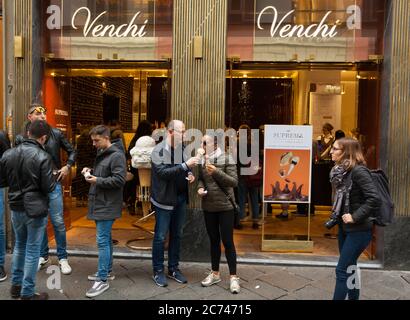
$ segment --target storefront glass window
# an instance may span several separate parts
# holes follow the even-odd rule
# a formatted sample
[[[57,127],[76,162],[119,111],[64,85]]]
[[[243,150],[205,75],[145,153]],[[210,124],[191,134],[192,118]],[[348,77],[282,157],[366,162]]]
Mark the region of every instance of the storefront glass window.
[[[83,0],[42,0],[43,28],[42,32],[43,36],[42,41],[43,52],[46,57],[70,60],[159,60],[171,58],[172,48],[172,1],[158,0],[121,0],[117,1],[107,0],[97,0],[93,1]]]
[[[353,62],[369,60],[369,55],[382,55],[383,49],[384,11],[384,1],[362,0],[315,0],[311,1],[303,0],[243,0],[237,1],[230,0],[228,6],[228,57],[235,57],[243,61],[299,61],[332,62]]]

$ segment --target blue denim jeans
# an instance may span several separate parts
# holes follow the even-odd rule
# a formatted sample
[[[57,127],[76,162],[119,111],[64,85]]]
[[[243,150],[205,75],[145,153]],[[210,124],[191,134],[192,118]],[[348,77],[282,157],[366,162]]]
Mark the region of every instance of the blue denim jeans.
[[[249,206],[251,209],[252,213],[252,217],[255,221],[259,219],[259,199],[258,195],[259,191],[259,187],[248,187],[243,179],[239,178],[238,189],[238,203],[240,210],[240,219],[246,218],[245,217],[245,205],[247,198],[249,192],[250,199],[250,203]]]
[[[12,262],[12,285],[22,285],[21,296],[29,297],[35,294],[35,286],[38,264],[40,256],[40,245],[47,223],[47,218],[30,218],[23,212],[18,212],[12,211],[12,223],[15,236],[15,243]]]
[[[67,259],[66,242],[66,230],[64,222],[63,207],[63,201],[62,188],[60,183],[58,183],[54,191],[49,194],[49,214],[53,227],[57,249],[57,255],[59,260],[63,259]],[[46,228],[42,241],[40,257],[48,257],[49,251],[47,229]]]
[[[101,220],[99,221],[95,221],[96,225],[96,240],[99,254],[98,259],[98,267],[97,278],[103,281],[106,281],[109,273],[112,271],[113,257],[112,229],[115,220]]]
[[[178,203],[173,210],[167,210],[161,209],[155,206],[155,219],[156,217],[155,231],[152,248],[152,255],[153,269],[154,273],[164,270],[164,244],[169,230],[168,262],[168,269],[173,270],[177,269],[179,265],[180,255],[180,246],[183,228],[185,222],[186,210],[186,195],[183,196],[178,196]]]
[[[336,285],[333,300],[345,300],[347,295],[349,300],[359,300],[360,289],[353,286],[352,288],[348,288],[348,283],[354,285],[355,281],[349,281],[349,277],[353,277],[353,273],[348,274],[348,268],[352,266],[357,266],[357,260],[367,247],[372,239],[372,232],[370,231],[356,232],[344,233],[339,226],[339,233],[338,237],[340,257],[336,269]]]
[[[4,266],[5,262],[6,245],[5,232],[4,214],[5,212],[4,193],[4,189],[0,187],[0,266]]]

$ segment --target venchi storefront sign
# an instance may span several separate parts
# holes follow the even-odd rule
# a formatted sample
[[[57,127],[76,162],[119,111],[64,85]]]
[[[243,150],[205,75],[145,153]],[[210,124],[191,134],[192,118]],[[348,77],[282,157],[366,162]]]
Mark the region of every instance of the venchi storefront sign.
[[[172,9],[173,1],[142,1],[126,0],[72,1],[50,0],[43,2],[42,15],[42,33],[45,40],[43,48],[44,54],[56,58],[70,60],[113,60],[146,61],[163,60],[172,55]]]
[[[140,11],[136,12],[129,23],[117,26],[113,24],[105,25],[100,22],[102,18],[107,15],[107,10],[92,18],[91,10],[87,7],[81,7],[74,12],[71,21],[71,26],[75,31],[79,28],[76,22],[80,16],[85,17],[85,21],[82,33],[84,37],[90,36],[95,38],[99,37],[124,38],[128,37],[139,38],[143,37],[147,34],[145,30],[149,20],[146,20],[140,25],[135,23],[141,13]],[[47,13],[51,15],[47,18],[47,28],[51,30],[56,29],[61,29],[61,12],[60,7],[56,5],[48,6]]]
[[[307,26],[299,24],[284,24],[284,21],[292,15],[296,10],[292,10],[288,12],[279,20],[279,13],[275,6],[266,6],[259,14],[257,20],[257,26],[259,30],[265,30],[261,24],[261,19],[269,14],[272,14],[272,20],[270,32],[271,37],[289,38],[293,37],[304,38],[332,38],[336,37],[338,33],[337,30],[340,20],[336,20],[332,26],[328,25],[326,22],[332,13],[332,10],[327,12],[318,24],[312,24]],[[347,14],[350,14],[346,22],[347,28],[351,30],[357,29],[361,29],[361,10],[359,6],[355,5],[351,5],[346,10]]]

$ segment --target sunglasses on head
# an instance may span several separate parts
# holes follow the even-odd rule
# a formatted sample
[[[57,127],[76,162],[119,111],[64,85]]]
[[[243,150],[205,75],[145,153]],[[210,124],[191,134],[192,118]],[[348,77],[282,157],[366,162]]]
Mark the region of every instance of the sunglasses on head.
[[[30,113],[31,114],[35,113],[33,112],[43,113],[45,114],[46,113],[46,109],[44,108],[45,107],[40,106],[36,107],[33,109],[32,110]]]

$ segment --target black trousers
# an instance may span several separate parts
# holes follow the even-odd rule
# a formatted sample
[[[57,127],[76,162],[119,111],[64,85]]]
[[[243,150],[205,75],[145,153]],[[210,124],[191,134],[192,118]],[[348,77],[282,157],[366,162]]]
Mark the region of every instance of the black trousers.
[[[204,212],[205,223],[211,246],[210,249],[211,253],[212,271],[219,271],[219,267],[221,255],[221,239],[225,249],[225,253],[228,264],[230,275],[236,275],[236,267],[237,263],[236,258],[236,252],[233,238],[234,212],[233,211],[217,212]]]

